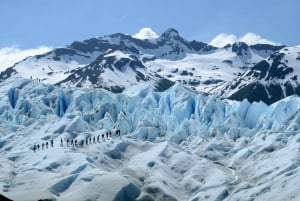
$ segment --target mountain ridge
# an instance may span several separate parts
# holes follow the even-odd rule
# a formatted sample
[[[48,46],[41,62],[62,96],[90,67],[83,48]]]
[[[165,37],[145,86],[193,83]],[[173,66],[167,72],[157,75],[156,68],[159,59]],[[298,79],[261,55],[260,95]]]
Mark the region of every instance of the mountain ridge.
[[[177,29],[169,28],[156,39],[138,39],[128,35],[120,33],[74,42],[63,48],[58,48],[44,54],[26,58],[0,73],[0,80],[4,80],[10,77],[19,77],[37,79],[42,82],[61,86],[92,87],[101,87],[117,93],[122,91],[126,88],[137,84],[150,83],[154,86],[162,86],[155,89],[161,91],[171,86],[174,82],[179,82],[192,89],[236,100],[242,100],[246,98],[250,101],[263,101],[270,104],[289,95],[295,94],[299,95],[298,91],[299,85],[295,81],[299,76],[291,78],[293,85],[288,86],[289,92],[275,98],[269,98],[259,93],[254,93],[254,98],[245,95],[244,91],[252,91],[251,83],[256,80],[262,84],[262,88],[273,88],[269,85],[260,82],[260,78],[256,76],[256,72],[272,59],[274,66],[263,70],[265,74],[269,71],[269,81],[282,80],[286,78],[278,76],[278,73],[292,74],[300,64],[294,60],[299,61],[300,50],[297,46],[289,48],[283,45],[276,45],[262,44],[248,45],[243,42],[237,42],[218,48],[205,43],[193,40],[188,41],[181,37]],[[279,51],[281,55],[293,55],[293,57],[283,58],[274,58]],[[280,71],[276,66],[285,64],[287,71]],[[275,86],[280,87],[286,83],[279,81]],[[284,58],[289,62],[280,61]],[[243,81],[243,85],[236,84]]]

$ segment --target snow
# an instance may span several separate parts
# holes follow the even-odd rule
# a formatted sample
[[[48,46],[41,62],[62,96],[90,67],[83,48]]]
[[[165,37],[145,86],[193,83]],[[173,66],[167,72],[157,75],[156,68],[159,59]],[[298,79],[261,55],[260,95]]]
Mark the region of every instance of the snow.
[[[28,79],[32,78],[33,79],[39,79],[46,83],[49,83],[54,84],[59,80],[65,79],[69,74],[64,72],[69,71],[70,71],[80,66],[79,63],[78,63],[73,60],[72,61],[68,63],[57,61],[51,60],[41,59],[37,61],[34,57],[31,57],[17,65],[16,69],[20,74],[23,77]]]
[[[135,78],[136,74],[133,69],[128,66],[123,67],[125,68],[126,73],[122,73],[122,72],[117,70],[113,71],[111,69],[107,69],[102,75],[103,75],[103,79],[104,83],[108,83],[109,85],[106,87],[113,86],[122,86],[126,88],[131,86],[135,84],[136,82]]]
[[[132,60],[132,59],[128,54],[124,54],[124,53],[118,50],[116,51],[114,51],[110,53],[105,55],[105,57],[113,57],[113,56],[117,58],[117,59],[126,58]]]
[[[20,76],[24,78],[30,79],[30,78],[39,80],[44,83],[53,84],[59,83],[58,82],[65,79],[70,75],[71,71],[77,68],[82,67],[88,64],[93,61],[99,56],[100,52],[94,51],[96,52],[86,54],[74,55],[73,56],[65,55],[60,56],[59,59],[53,59],[57,56],[52,52],[47,54],[42,57],[38,56],[34,56],[26,58],[25,60],[15,64],[14,66],[16,71],[18,72],[17,76]]]
[[[219,86],[220,83],[213,84],[208,86],[205,82],[213,80],[221,80],[221,84],[231,81],[237,75],[244,72],[243,68],[248,65],[255,63],[263,59],[262,57],[250,50],[250,52],[246,58],[236,56],[236,53],[225,49],[219,49],[212,53],[204,54],[198,54],[188,53],[184,58],[175,60],[165,59],[158,59],[146,63],[147,66],[154,71],[158,72],[162,76],[167,78],[173,81],[183,80],[187,80],[187,79],[200,81],[200,85],[194,87],[199,91],[204,91],[202,92],[212,93],[212,89]],[[189,72],[188,76],[182,72]],[[229,61],[232,63],[224,63],[224,61]],[[189,86],[188,82],[186,85]]]
[[[300,60],[295,58],[299,57],[300,47],[296,47],[298,46],[294,47],[286,47],[279,51],[280,53],[284,53],[284,58],[281,60],[283,61],[287,64],[286,65],[293,67],[294,71],[289,77],[292,77],[296,75],[299,75],[300,71],[300,67],[299,69],[300,64]],[[284,80],[287,81],[287,79]]]
[[[189,90],[178,83],[164,92],[154,92],[150,86],[140,85],[129,88],[120,94],[114,94],[102,89],[80,88],[61,88],[29,79],[16,78],[0,83],[0,193],[14,200],[33,200],[44,199],[67,200],[243,200],[299,200],[300,168],[299,130],[300,116],[300,98],[295,96],[288,97],[269,106],[261,102],[252,104],[247,101],[239,102],[227,100],[221,100],[214,96],[209,96]],[[32,146],[54,140],[54,145],[34,152]],[[66,145],[66,139],[78,139],[77,146]],[[79,143],[95,136],[96,141],[83,146]],[[101,135],[112,130],[112,137],[102,139]],[[121,129],[121,136],[114,135],[117,129]],[[61,138],[64,143],[63,147],[59,146]],[[96,139],[100,135],[100,142]]]

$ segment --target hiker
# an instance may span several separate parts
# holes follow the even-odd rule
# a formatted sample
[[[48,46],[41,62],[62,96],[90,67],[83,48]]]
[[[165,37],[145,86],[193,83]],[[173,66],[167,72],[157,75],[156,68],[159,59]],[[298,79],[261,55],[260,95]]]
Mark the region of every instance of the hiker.
[[[109,133],[111,139],[112,135],[112,132],[111,131]]]
[[[104,134],[102,134],[102,140],[105,141]]]
[[[108,132],[106,132],[106,136],[108,140]]]
[[[84,146],[84,140],[82,138],[81,145],[82,146]]]
[[[61,137],[61,145],[60,143],[61,147],[63,147],[63,141]]]
[[[93,138],[93,142],[96,143],[95,139],[95,135]]]
[[[88,137],[86,137],[86,145],[88,145]]]
[[[98,135],[97,138],[97,142],[101,141],[100,140],[100,135]]]
[[[36,150],[36,145],[34,145],[33,147],[34,153]]]
[[[75,139],[75,146],[77,146],[77,139]]]
[[[46,148],[48,148],[48,140],[46,143]]]
[[[44,149],[44,143],[42,143],[42,149]]]
[[[51,139],[50,144],[51,142],[51,147],[53,147],[53,139]]]
[[[73,138],[71,141],[71,145],[73,145]]]
[[[37,147],[39,151],[40,146],[39,143],[37,146]]]
[[[92,141],[92,138],[91,137],[89,139],[91,145]]]
[[[67,147],[69,143],[69,139],[67,139]]]

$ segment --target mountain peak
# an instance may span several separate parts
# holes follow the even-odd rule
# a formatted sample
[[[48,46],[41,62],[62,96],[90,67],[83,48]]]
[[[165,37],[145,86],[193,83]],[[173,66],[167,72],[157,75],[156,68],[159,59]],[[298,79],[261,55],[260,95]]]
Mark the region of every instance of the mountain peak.
[[[240,56],[243,55],[243,51],[247,51],[247,50],[249,46],[244,42],[236,42],[232,44],[232,51],[238,53],[236,54]]]
[[[248,44],[242,41],[239,41],[232,44],[232,46],[234,46],[242,48],[247,48],[248,46]]]
[[[177,37],[180,37],[179,33],[176,29],[172,28],[170,28],[166,30],[161,36],[162,37],[169,39]]]

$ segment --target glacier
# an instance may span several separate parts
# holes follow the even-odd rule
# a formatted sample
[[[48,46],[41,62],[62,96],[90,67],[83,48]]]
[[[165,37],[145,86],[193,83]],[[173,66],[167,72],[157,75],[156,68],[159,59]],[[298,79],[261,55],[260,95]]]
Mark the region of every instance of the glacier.
[[[118,94],[98,88],[59,87],[49,84],[44,84],[35,80],[20,78],[12,78],[0,83],[0,153],[1,157],[0,172],[0,193],[14,200],[36,200],[41,199],[64,200],[181,200],[195,201],[200,200],[299,200],[300,168],[300,111],[300,97],[290,96],[268,106],[262,102],[251,103],[246,100],[241,102],[224,99],[191,90],[178,83],[163,92],[154,91],[152,87],[144,84],[131,87]],[[66,140],[76,139],[80,142],[90,138],[104,134],[109,131],[113,132],[113,136],[87,145],[67,146]],[[33,151],[33,145],[45,143],[54,140],[54,146]],[[115,131],[121,129],[121,136],[116,136]],[[64,141],[64,146],[60,146],[60,140]]]

